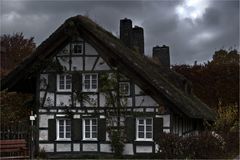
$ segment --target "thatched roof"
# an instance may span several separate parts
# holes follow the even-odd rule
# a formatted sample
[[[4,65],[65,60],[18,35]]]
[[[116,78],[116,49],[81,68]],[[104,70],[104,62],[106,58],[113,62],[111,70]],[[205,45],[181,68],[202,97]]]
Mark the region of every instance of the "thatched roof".
[[[134,80],[145,92],[153,97],[156,101],[160,103],[164,100],[170,104],[170,109],[182,114],[189,116],[187,117],[211,120],[215,120],[215,113],[206,105],[202,102],[192,93],[186,91],[186,85],[189,85],[188,81],[182,76],[168,69],[154,63],[147,58],[133,51],[125,46],[120,40],[88,18],[83,16],[76,16],[66,20],[64,24],[59,27],[55,32],[38,47],[34,53],[27,58],[9,74],[1,80],[1,90],[12,87],[20,81],[28,78],[40,71],[36,68],[42,67],[41,62],[51,57],[59,51],[59,47],[65,44],[74,37],[80,36],[96,48],[102,57],[110,66],[117,67],[123,74],[128,75],[128,77]]]

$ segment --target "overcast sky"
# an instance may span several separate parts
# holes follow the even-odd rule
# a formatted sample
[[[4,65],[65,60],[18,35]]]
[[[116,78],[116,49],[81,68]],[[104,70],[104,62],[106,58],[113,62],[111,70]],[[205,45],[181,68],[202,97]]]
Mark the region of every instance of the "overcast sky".
[[[142,26],[144,28],[145,44],[145,55],[152,56],[152,47],[156,45],[166,45],[170,46],[171,64],[185,64],[183,63],[193,64],[196,59],[199,62],[205,62],[211,58],[215,50],[223,48],[228,49],[231,47],[239,49],[239,0],[181,0],[135,1],[86,1],[40,0],[42,1],[34,0],[1,0],[1,34],[11,34],[17,32],[23,32],[26,37],[35,37],[35,41],[38,45],[48,37],[58,27],[68,18],[79,14],[88,16],[103,27],[115,35],[119,36],[119,20],[126,17],[132,19],[134,25]]]

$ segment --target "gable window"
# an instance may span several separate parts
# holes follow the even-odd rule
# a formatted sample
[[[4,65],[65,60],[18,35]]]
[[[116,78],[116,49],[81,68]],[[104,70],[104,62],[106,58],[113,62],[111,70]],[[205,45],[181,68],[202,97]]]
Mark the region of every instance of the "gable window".
[[[75,54],[82,54],[83,52],[83,44],[81,43],[73,43],[72,46],[72,53]]]
[[[86,92],[97,92],[98,84],[98,75],[95,73],[91,74],[83,74],[83,91]]]
[[[62,75],[58,75],[57,78],[57,87],[58,91],[71,91],[72,85],[72,79],[71,75],[67,74],[60,74]]]
[[[130,94],[130,83],[128,82],[120,82],[119,85],[119,94],[122,96],[129,96]]]
[[[97,140],[97,119],[93,119],[87,118],[89,119],[83,119],[83,140]]]
[[[137,139],[135,140],[151,141],[152,141],[153,135],[153,123],[152,118],[137,118],[136,121],[136,132],[137,130],[136,135]]]
[[[61,119],[57,120],[57,140],[71,140],[71,121],[68,119]]]

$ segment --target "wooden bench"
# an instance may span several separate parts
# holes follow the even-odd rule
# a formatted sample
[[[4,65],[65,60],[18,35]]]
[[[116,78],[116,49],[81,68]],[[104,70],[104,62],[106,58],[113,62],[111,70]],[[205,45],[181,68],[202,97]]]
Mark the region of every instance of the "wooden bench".
[[[29,158],[28,154],[27,143],[25,139],[16,139],[12,140],[0,140],[0,158],[1,160],[10,159],[27,159]]]

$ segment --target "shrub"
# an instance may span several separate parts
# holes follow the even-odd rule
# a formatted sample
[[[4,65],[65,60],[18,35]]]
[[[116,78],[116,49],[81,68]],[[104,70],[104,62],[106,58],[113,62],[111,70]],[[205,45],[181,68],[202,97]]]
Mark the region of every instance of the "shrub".
[[[161,134],[160,138],[158,141],[159,148],[158,155],[159,158],[179,158],[183,159],[188,158],[194,159],[196,158],[200,159],[213,158],[222,158],[224,154],[225,144],[223,138],[215,133],[211,132],[203,132],[197,135],[190,135],[182,137],[172,134],[167,134],[165,133]]]

